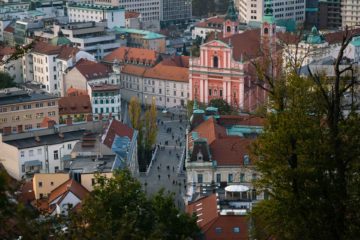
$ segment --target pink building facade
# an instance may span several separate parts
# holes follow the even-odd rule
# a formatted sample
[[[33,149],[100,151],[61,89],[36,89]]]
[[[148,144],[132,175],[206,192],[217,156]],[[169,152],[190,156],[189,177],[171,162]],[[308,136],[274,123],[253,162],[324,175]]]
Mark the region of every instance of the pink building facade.
[[[190,99],[192,100],[196,99],[201,102],[208,104],[212,98],[213,99],[222,98],[231,105],[243,109],[244,107],[244,82],[245,78],[244,69],[244,64],[240,61],[233,60],[233,47],[230,45],[216,39],[202,45],[200,49],[200,57],[191,57],[189,71]]]

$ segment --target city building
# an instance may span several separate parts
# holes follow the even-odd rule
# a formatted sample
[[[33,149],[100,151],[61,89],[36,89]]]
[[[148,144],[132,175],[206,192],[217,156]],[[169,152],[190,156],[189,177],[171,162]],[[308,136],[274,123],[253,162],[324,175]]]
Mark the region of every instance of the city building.
[[[272,8],[274,12],[274,17],[276,21],[277,25],[288,24],[291,22],[295,24],[296,23],[301,23],[305,21],[305,9],[306,1],[304,0],[299,1],[275,0],[239,0],[239,14],[241,21],[248,23],[254,22],[261,23],[263,18],[265,14],[266,7]]]
[[[136,29],[140,29],[142,28],[142,24],[141,15],[139,12],[130,11],[126,11],[125,14],[125,27],[128,28]]]
[[[192,32],[192,39],[196,39],[198,37],[202,37],[200,38],[205,39],[209,33],[214,32],[216,32],[221,33],[223,30],[223,24],[225,20],[225,18],[221,16],[214,16],[201,21],[195,24],[194,28]]]
[[[138,12],[141,14],[142,24],[142,29],[146,29],[150,31],[156,31],[160,30],[160,16],[161,8],[160,4],[161,0],[145,0],[147,1],[139,0],[122,0],[124,1],[120,1],[120,6],[127,10],[128,11],[133,11]]]
[[[0,42],[4,42],[4,31],[7,26],[11,23],[11,19],[4,19],[0,18]]]
[[[337,31],[321,34],[314,25],[309,33],[303,35],[302,39],[288,38],[284,37],[287,42],[286,47],[283,52],[284,63],[289,62],[294,63],[295,56],[296,58],[302,66],[310,65],[314,62],[331,57],[335,59],[338,55],[341,45],[342,40],[345,33],[344,31]],[[355,60],[355,59],[359,59],[359,37],[354,37],[354,38],[347,47],[344,51],[344,57]],[[352,29],[349,33],[355,36],[360,33],[360,29]]]
[[[187,189],[190,197],[194,193],[203,192],[202,187],[214,184],[224,186],[241,184],[253,190],[252,181],[257,178],[257,173],[253,164],[255,160],[250,158],[249,146],[262,131],[263,127],[263,119],[248,115],[232,116],[219,116],[215,107],[209,107],[204,110],[198,108],[195,102],[194,107],[193,114],[190,120],[191,128],[187,135],[187,141],[185,163],[186,171]]]
[[[113,29],[117,35],[120,39],[127,39],[126,43],[128,47],[138,48],[142,48],[146,49],[153,50],[160,53],[165,53],[166,47],[166,36],[157,33],[144,30],[137,29],[123,28],[119,28],[117,27]]]
[[[36,30],[41,30],[44,26],[44,22],[40,20],[25,19],[23,20],[17,20],[15,24],[14,35],[14,37],[15,43],[20,45],[27,44],[31,42],[29,39],[33,37]]]
[[[97,84],[120,84],[119,73],[113,70],[109,67],[101,63],[91,61],[84,59],[80,59],[70,71],[68,71],[64,77],[64,91],[63,95],[65,96],[67,92],[71,87],[82,92],[90,92],[90,85]]]
[[[237,201],[229,201],[230,204],[224,205],[222,200],[218,194],[212,194],[210,195],[201,197],[189,203],[186,207],[186,211],[188,214],[197,216],[197,224],[201,231],[201,239],[250,239],[250,232],[248,216],[246,216],[246,208],[250,201],[244,202],[244,199],[237,199]],[[224,200],[228,200],[226,197]]]
[[[62,124],[66,122],[68,118],[71,118],[73,122],[80,122],[84,121],[89,118],[88,117],[88,116],[92,116],[92,110],[91,103],[90,99],[88,95],[77,95],[73,96],[67,96],[60,98],[59,103],[59,123]]]
[[[342,1],[341,2],[341,13],[342,27],[349,26],[359,26],[360,24],[360,1],[358,0],[344,0]]]
[[[115,62],[119,63],[121,67],[126,64],[140,65],[145,66],[153,66],[157,63],[159,58],[159,54],[156,51],[147,49],[139,48],[124,47],[120,47],[112,52],[105,56],[102,61],[108,64],[112,64]]]
[[[6,44],[7,46],[14,47],[15,45],[14,34],[15,28],[14,30],[15,24],[15,22],[13,22],[6,27],[3,32],[3,38],[4,44]]]
[[[319,29],[339,29],[342,25],[341,2],[338,0],[329,0],[325,1],[319,1],[318,4],[319,4],[318,25]]]
[[[130,65],[126,65],[122,68],[121,75],[121,87],[122,98],[128,101],[134,96],[136,95],[142,105],[150,105],[154,99],[156,106],[163,108],[169,108],[177,106],[185,106],[189,98],[189,82],[188,78],[189,74],[189,69],[186,67],[181,67],[168,65],[160,63],[155,66],[150,68],[142,66]]]
[[[104,133],[102,137],[102,143],[112,150],[115,154],[115,161],[113,165],[113,169],[127,169],[131,172],[134,177],[138,176],[140,167],[141,167],[138,161],[138,144],[137,146],[138,131],[117,120],[112,119],[109,124]]]
[[[99,22],[106,22],[106,26],[109,30],[115,27],[125,27],[125,10],[123,7],[117,6],[92,4],[88,4],[72,2],[73,3],[67,3],[67,9],[70,22],[88,22],[92,21]]]
[[[14,54],[16,50],[15,48],[7,47],[1,47],[0,45],[0,72],[5,72],[7,73],[13,78],[14,82],[19,83],[23,81],[22,77],[21,58],[8,61],[9,58]]]
[[[121,120],[121,100],[120,87],[119,85],[103,84],[95,84],[90,86],[89,91],[90,100],[92,105],[92,114],[94,119],[99,119],[101,113],[102,117],[109,118],[110,116],[117,120]]]
[[[107,0],[79,0],[82,2],[89,4],[104,6],[120,7],[126,10],[126,11],[137,12],[141,14],[143,26],[142,27],[143,29],[147,29],[151,31],[156,31],[160,30],[160,0],[124,0],[120,1],[114,0],[109,1]]]
[[[65,160],[69,158],[75,144],[81,140],[86,131],[101,132],[102,124],[101,122],[86,122],[75,124],[68,120],[68,125],[57,125],[53,122],[50,121],[48,127],[32,131],[10,135],[1,135],[0,144],[1,154],[1,161],[9,175],[17,180],[20,180],[24,178],[31,178],[36,173],[55,173],[64,169]]]
[[[223,33],[213,33],[209,35],[206,42],[200,46],[199,50],[190,58],[189,75],[189,87],[190,99],[199,101],[203,103],[207,104],[213,99],[222,98],[229,104],[240,110],[253,111],[266,100],[266,93],[256,82],[257,77],[252,64],[252,60],[260,60],[266,55],[275,57],[277,52],[276,47],[277,33],[275,21],[271,9],[268,8],[264,17],[261,28],[251,29],[240,32],[236,31],[237,21],[232,11],[228,11],[225,24],[223,27]]]
[[[35,199],[41,199],[49,196],[52,191],[59,186],[68,180],[69,180],[69,174],[67,173],[58,173],[54,174],[46,173],[35,173],[32,179],[33,186],[33,190],[35,197]]]
[[[90,192],[79,183],[73,179],[69,179],[69,180],[63,183],[52,191],[49,195],[47,200],[48,208],[48,213],[51,215],[67,215],[70,210],[75,210],[81,207],[81,203]]]
[[[162,23],[162,24],[167,23],[167,24],[171,24],[188,21],[192,18],[192,2],[189,0],[161,0],[160,3],[160,19]]]
[[[4,134],[19,133],[26,131],[29,131],[35,128],[40,128],[43,120],[46,117],[57,122],[59,121],[58,97],[41,92],[42,93],[37,92],[27,91],[17,88],[8,88],[0,91],[0,132]]]
[[[54,24],[53,26],[34,32],[35,36],[45,39],[49,40],[49,41],[56,37],[62,36],[67,38],[71,42],[73,46],[78,48],[91,54],[97,59],[101,59],[105,55],[121,46],[126,45],[125,40],[117,39],[115,33],[106,30],[106,23],[102,22],[96,22],[92,21],[90,22],[76,22],[64,24]]]
[[[319,0],[306,0],[305,17],[305,28],[310,29],[314,26],[315,26],[319,27],[318,22],[319,24]],[[321,16],[324,17],[326,16]]]

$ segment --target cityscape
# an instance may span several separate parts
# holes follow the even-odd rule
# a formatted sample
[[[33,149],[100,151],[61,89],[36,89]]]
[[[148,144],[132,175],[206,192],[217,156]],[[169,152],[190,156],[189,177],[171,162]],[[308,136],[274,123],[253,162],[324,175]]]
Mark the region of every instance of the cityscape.
[[[360,238],[360,0],[8,0],[0,0],[0,239],[120,239],[283,240],[352,240]]]

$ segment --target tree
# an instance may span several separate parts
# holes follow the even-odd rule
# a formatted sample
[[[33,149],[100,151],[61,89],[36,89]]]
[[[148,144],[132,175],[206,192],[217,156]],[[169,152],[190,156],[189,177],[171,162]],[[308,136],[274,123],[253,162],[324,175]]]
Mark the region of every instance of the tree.
[[[16,85],[14,81],[13,80],[13,79],[8,73],[4,72],[0,72],[0,89],[8,88],[10,87],[14,87]]]
[[[230,114],[234,111],[233,110],[229,104],[224,100],[222,98],[219,98],[215,99],[211,99],[209,105],[210,106],[212,106],[218,108],[219,114],[224,115]]]
[[[253,149],[253,158],[257,159],[256,166],[262,177],[255,183],[258,189],[269,192],[271,198],[261,202],[254,207],[252,217],[255,226],[254,237],[258,239],[267,239],[271,238],[280,239],[356,239],[360,232],[360,215],[357,210],[360,206],[359,172],[360,168],[360,129],[354,125],[360,120],[359,114],[354,111],[358,108],[354,101],[350,101],[349,114],[345,114],[344,103],[345,95],[353,92],[359,84],[354,77],[346,77],[347,72],[353,73],[351,65],[342,69],[339,64],[343,58],[344,51],[351,40],[353,35],[350,31],[346,30],[334,68],[335,77],[312,74],[309,78],[300,77],[296,68],[292,67],[287,73],[274,78],[266,72],[262,72],[261,79],[265,80],[270,99],[267,114],[267,124],[262,135],[258,139]]]
[[[133,178],[128,170],[116,171],[111,179],[103,176],[97,176],[94,190],[89,197],[85,201],[79,214],[74,217],[69,229],[71,239],[184,239],[192,237],[198,233],[198,229],[196,225],[196,219],[187,215],[181,213],[175,207],[171,196],[165,196],[162,192],[155,195],[152,199],[147,199],[145,193],[141,190],[141,185],[137,180]],[[173,224],[180,224],[176,229]],[[182,236],[178,238],[175,236]]]
[[[145,149],[146,151],[150,151],[151,152],[153,146],[156,142],[157,132],[157,111],[155,101],[155,99],[152,99],[152,102],[150,107],[145,113],[145,124],[144,122],[145,128],[145,144],[144,142]]]
[[[138,98],[134,96],[135,97],[131,97],[129,105],[129,115],[131,124],[133,128],[139,130],[141,119],[141,106],[139,101]]]

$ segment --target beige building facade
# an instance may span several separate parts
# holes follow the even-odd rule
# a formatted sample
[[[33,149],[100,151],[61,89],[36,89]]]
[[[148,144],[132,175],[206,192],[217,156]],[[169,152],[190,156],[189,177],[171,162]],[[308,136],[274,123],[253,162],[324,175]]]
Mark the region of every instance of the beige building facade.
[[[11,88],[0,91],[0,132],[4,134],[19,133],[19,132],[28,131],[35,128],[40,128],[41,124],[45,117],[58,123],[59,118],[58,101],[58,97],[44,93],[33,92],[29,92],[16,88]]]
[[[56,188],[65,182],[69,179],[69,174],[67,173],[55,173],[51,174],[45,173],[39,173],[34,175],[33,180],[33,190],[35,195],[35,199],[40,199],[46,197],[48,197],[51,192]]]

